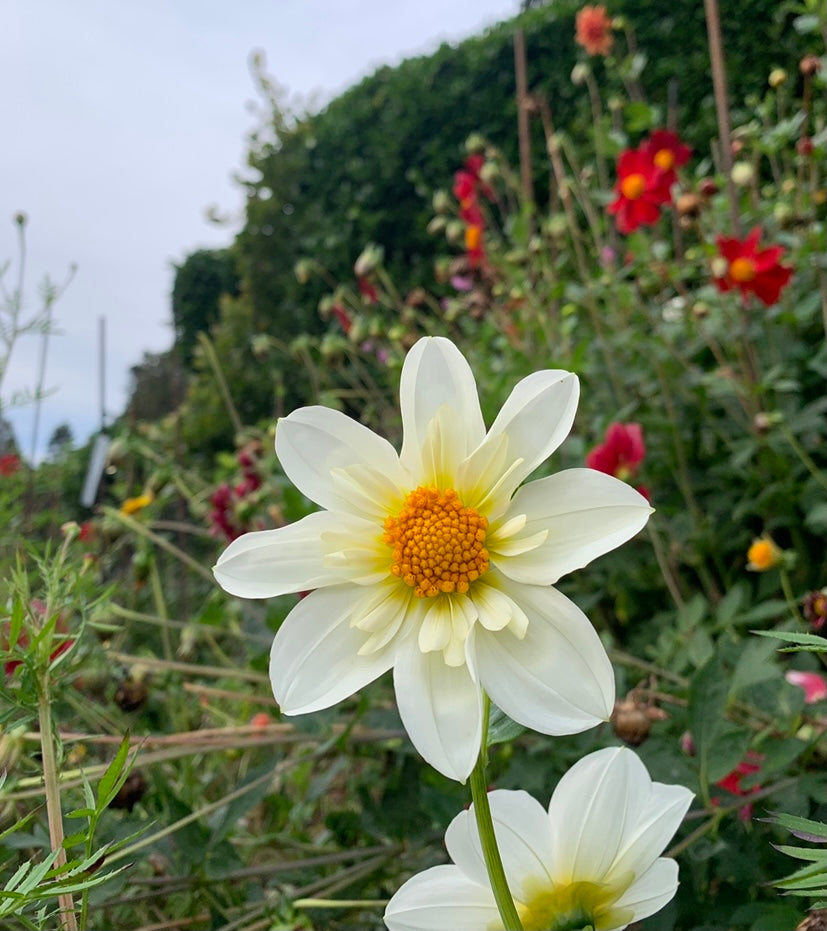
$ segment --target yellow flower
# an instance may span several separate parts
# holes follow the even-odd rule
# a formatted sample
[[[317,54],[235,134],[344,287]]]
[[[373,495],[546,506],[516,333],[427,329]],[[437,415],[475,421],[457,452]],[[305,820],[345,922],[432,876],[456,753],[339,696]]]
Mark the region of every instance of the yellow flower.
[[[747,553],[747,569],[756,572],[764,572],[776,567],[779,563],[783,552],[767,534],[754,540]]]
[[[153,495],[150,493],[146,493],[139,496],[126,499],[122,504],[120,508],[120,513],[127,516],[132,515],[140,511],[153,502]]]

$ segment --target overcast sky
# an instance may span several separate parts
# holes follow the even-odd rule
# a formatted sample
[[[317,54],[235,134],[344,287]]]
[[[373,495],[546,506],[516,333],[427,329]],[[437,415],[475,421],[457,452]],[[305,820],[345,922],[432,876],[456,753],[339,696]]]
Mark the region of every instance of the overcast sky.
[[[248,66],[250,51],[264,49],[270,74],[289,91],[291,100],[310,103],[314,110],[380,66],[435,50],[442,41],[456,42],[518,12],[517,0],[212,0],[5,0],[0,38],[0,267],[11,261],[3,281],[9,289],[16,285],[18,258],[14,214],[27,214],[26,304],[35,310],[43,278],[62,281],[73,263],[77,265],[76,276],[55,307],[56,333],[49,342],[45,384],[55,390],[43,403],[39,433],[39,456],[57,424],[68,421],[78,444],[100,426],[97,350],[99,317],[107,318],[106,408],[111,418],[124,410],[130,366],[141,361],[144,351],[161,351],[171,346],[170,307],[173,265],[198,248],[228,246],[241,221],[242,196],[232,177],[244,170],[245,138],[257,123],[250,104],[256,97]],[[35,387],[41,338],[29,335],[17,342],[2,390],[3,413],[12,421],[21,450],[28,456],[32,439],[33,406],[8,408],[13,393]],[[215,226],[205,218],[211,204],[236,220],[228,226]]]

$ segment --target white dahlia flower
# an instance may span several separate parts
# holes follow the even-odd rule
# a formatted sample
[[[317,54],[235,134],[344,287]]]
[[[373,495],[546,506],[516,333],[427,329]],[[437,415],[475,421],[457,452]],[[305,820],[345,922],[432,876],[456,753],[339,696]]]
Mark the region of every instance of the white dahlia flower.
[[[684,787],[653,782],[641,760],[628,748],[606,748],[582,758],[562,777],[553,794],[547,810],[524,791],[496,790],[488,794],[496,838],[508,883],[524,931],[617,931],[660,910],[674,895],[678,885],[678,866],[674,860],[660,856],[685,815],[694,794]],[[453,864],[433,867],[410,878],[389,901],[384,918],[389,931],[500,931],[503,927],[489,884],[473,808],[456,816],[446,832],[445,843]]]
[[[590,469],[572,469],[519,486],[566,438],[575,416],[579,390],[577,376],[564,371],[537,371],[517,384],[490,429],[486,433],[472,371],[458,349],[446,338],[423,338],[409,351],[401,375],[402,450],[399,455],[387,441],[340,412],[318,406],[298,409],[278,423],[275,448],[285,473],[298,489],[324,509],[283,528],[246,534],[229,544],[213,570],[220,585],[233,595],[260,598],[313,589],[285,619],[272,644],[270,671],[275,696],[285,714],[302,714],[333,706],[392,667],[400,716],[415,747],[430,764],[449,777],[465,781],[474,766],[481,740],[483,688],[503,711],[522,725],[553,735],[577,733],[608,719],[614,704],[614,674],[600,639],[581,610],[551,586],[562,576],[628,540],[644,526],[651,511],[647,501],[627,484]]]

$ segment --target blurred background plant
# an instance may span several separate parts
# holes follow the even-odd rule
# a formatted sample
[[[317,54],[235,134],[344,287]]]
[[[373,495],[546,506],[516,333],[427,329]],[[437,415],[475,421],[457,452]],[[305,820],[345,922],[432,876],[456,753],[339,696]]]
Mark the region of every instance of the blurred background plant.
[[[374,75],[311,118],[288,114],[261,57],[255,71],[269,117],[250,142],[247,221],[231,251],[196,253],[179,266],[172,306],[176,346],[134,368],[132,401],[116,425],[94,510],[76,506],[89,452],[56,443],[53,460],[36,466],[34,499],[21,496],[29,467],[18,454],[0,460],[1,556],[7,570],[0,750],[7,779],[0,792],[0,862],[8,927],[55,927],[58,892],[81,928],[381,928],[381,905],[410,874],[445,858],[438,839],[466,800],[463,790],[423,765],[404,739],[388,682],[379,681],[337,708],[305,718],[282,719],[271,697],[267,669],[271,637],[296,599],[239,603],[215,587],[209,567],[229,539],[299,519],[313,508],[285,481],[272,450],[275,418],[302,403],[337,407],[399,444],[396,392],[403,355],[421,334],[449,335],[472,362],[488,422],[516,380],[539,367],[573,369],[583,385],[579,419],[551,468],[589,465],[635,484],[657,508],[646,532],[563,585],[601,631],[616,666],[619,700],[610,726],[553,742],[495,717],[491,769],[497,785],[545,796],[574,759],[618,740],[635,746],[655,779],[692,787],[697,800],[671,854],[680,854],[681,885],[675,901],[640,929],[776,929],[801,923],[809,902],[768,885],[789,870],[789,830],[824,821],[824,662],[819,652],[783,653],[751,630],[805,638],[825,628],[825,398],[827,314],[824,5],[751,3],[720,9],[733,106],[707,76],[710,62],[721,64],[698,5],[619,3],[580,12],[575,4],[540,5],[488,35]],[[68,864],[50,859],[62,804]]]

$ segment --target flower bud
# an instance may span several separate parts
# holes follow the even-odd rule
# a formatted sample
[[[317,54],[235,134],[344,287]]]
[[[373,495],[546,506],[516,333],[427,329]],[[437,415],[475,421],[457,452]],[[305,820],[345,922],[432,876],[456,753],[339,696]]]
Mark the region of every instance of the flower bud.
[[[821,68],[821,61],[816,55],[806,55],[799,63],[800,72],[805,76],[812,76],[819,72]]]
[[[644,707],[634,700],[628,698],[616,703],[610,720],[615,735],[620,739],[633,746],[638,746],[646,740],[651,730],[652,723]]]
[[[307,284],[310,279],[313,265],[313,260],[309,259],[301,259],[294,264],[294,274],[299,284],[303,285]]]
[[[432,207],[435,213],[440,214],[448,213],[452,212],[453,208],[452,200],[445,190],[438,190],[433,194],[432,201]]]
[[[740,187],[744,187],[752,183],[754,179],[754,169],[750,163],[743,161],[739,161],[734,164],[731,171],[731,177],[734,183]]]
[[[480,153],[484,152],[486,148],[486,142],[482,135],[478,133],[473,133],[467,137],[465,144],[465,149],[469,154]]]
[[[691,218],[695,218],[699,215],[701,207],[701,198],[696,194],[692,192],[687,192],[678,197],[676,203],[676,208],[679,215]]]
[[[782,68],[775,68],[771,70],[768,79],[768,83],[770,87],[774,89],[778,87],[786,81],[788,76],[786,71]]]
[[[812,155],[814,147],[812,139],[807,136],[803,136],[796,142],[796,150],[798,154],[804,157],[808,157]]]
[[[578,63],[573,67],[571,74],[572,83],[576,85],[582,85],[586,80],[590,71],[589,67],[584,63]]]
[[[384,251],[382,247],[370,242],[363,250],[354,265],[354,272],[357,277],[363,277],[369,274],[382,264]]]

